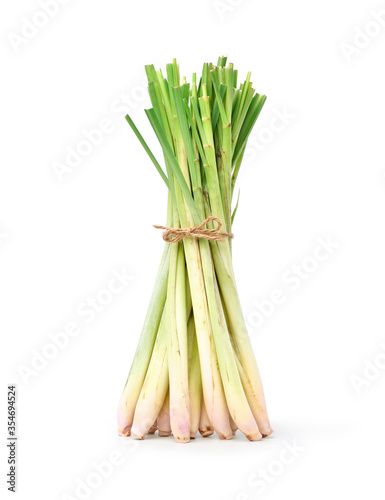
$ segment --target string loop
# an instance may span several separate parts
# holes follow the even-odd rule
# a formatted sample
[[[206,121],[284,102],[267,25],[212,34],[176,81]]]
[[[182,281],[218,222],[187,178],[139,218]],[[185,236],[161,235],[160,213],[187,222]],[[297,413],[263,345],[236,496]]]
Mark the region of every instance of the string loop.
[[[186,237],[201,238],[214,241],[225,241],[225,237],[233,238],[234,236],[232,233],[220,232],[223,225],[221,220],[215,216],[210,216],[199,225],[191,228],[173,228],[155,225],[153,227],[157,229],[163,229],[163,240],[169,243],[177,243]],[[217,227],[210,229],[206,229],[205,226],[209,221],[214,221],[217,223]]]

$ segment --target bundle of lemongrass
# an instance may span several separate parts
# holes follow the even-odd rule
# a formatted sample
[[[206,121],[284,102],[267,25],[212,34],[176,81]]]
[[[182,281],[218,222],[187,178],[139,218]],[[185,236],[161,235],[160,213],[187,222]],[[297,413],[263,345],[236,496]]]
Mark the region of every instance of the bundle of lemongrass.
[[[250,73],[238,88],[236,70],[221,57],[217,65],[205,64],[199,83],[194,73],[191,85],[180,79],[179,66],[175,61],[167,66],[167,78],[152,65],[146,66],[152,108],[145,111],[164,152],[165,172],[161,167],[128,115],[127,120],[164,181],[168,189],[167,227],[172,229],[164,233],[166,244],[141,336],[118,408],[119,435],[142,438],[158,430],[159,436],[173,435],[178,442],[187,442],[199,432],[208,437],[215,430],[221,439],[230,439],[239,428],[250,440],[258,440],[273,433],[268,419],[261,380],[246,328],[236,287],[232,264],[231,228],[238,204],[231,210],[234,188],[249,135],[267,98],[255,92],[250,81]]]

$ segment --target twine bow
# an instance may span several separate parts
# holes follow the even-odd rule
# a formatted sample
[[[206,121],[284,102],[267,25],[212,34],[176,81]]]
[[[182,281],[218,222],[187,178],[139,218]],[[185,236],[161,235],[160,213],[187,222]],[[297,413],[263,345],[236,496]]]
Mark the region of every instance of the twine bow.
[[[198,226],[187,228],[173,228],[155,225],[153,227],[157,229],[164,229],[163,236],[164,241],[171,243],[177,243],[186,237],[201,238],[216,241],[225,241],[224,237],[228,237],[233,238],[234,236],[232,233],[220,232],[223,224],[219,218],[211,216],[206,219]],[[209,221],[214,221],[218,224],[216,228],[206,229],[205,226]]]

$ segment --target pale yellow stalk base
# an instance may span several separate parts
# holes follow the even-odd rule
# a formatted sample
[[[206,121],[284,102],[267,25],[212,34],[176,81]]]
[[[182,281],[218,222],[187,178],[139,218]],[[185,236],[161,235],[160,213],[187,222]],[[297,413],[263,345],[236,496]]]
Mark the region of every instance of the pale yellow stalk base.
[[[158,434],[159,436],[164,437],[171,435],[170,414],[170,407],[169,392],[168,392],[165,399],[164,403],[160,412],[157,420]]]
[[[213,426],[211,425],[206,409],[205,404],[203,399],[202,398],[201,411],[201,415],[199,425],[199,430],[200,434],[204,437],[208,437],[212,435],[214,432]]]
[[[167,393],[168,385],[168,374],[167,351],[165,332],[165,315],[163,314],[158,334],[145,380],[136,406],[131,434],[140,439],[144,438],[154,424],[163,405]]]
[[[190,438],[195,439],[198,429],[201,415],[202,393],[202,384],[199,360],[198,348],[193,315],[191,315],[188,324],[189,363],[189,385],[190,407]]]
[[[166,330],[168,362],[169,366],[170,420],[172,433],[176,441],[184,443],[190,441],[190,424],[188,378],[187,322],[186,301],[185,262],[183,248],[182,244],[173,244],[171,250],[171,255],[166,308]]]

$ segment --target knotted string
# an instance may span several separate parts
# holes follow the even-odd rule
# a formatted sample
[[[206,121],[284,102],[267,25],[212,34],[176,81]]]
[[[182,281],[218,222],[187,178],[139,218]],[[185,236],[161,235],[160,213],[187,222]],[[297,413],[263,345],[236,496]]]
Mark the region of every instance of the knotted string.
[[[166,242],[173,243],[177,243],[186,237],[201,238],[216,241],[225,241],[224,237],[234,238],[233,233],[219,232],[223,224],[219,218],[212,216],[210,216],[198,226],[187,228],[173,228],[155,225],[153,227],[157,229],[164,229],[163,238]],[[214,221],[218,224],[216,228],[206,229],[205,226],[209,221]]]

